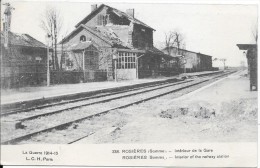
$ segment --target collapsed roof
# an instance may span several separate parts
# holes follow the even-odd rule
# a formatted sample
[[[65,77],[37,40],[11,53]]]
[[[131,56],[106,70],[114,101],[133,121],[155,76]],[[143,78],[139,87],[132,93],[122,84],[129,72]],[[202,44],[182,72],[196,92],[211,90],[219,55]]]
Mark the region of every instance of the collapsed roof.
[[[119,10],[111,7],[107,5],[101,4],[98,8],[93,11],[82,20],[74,27],[77,27],[81,25],[81,24],[85,24],[90,20],[100,11],[105,7],[107,7],[112,12],[120,17],[128,19],[129,21],[135,24],[138,24],[150,29],[154,30],[156,29],[154,29],[141,21],[135,18],[134,17],[127,14],[126,13]]]
[[[93,34],[98,38],[102,39],[104,41],[113,47],[123,48],[127,48],[124,44],[120,39],[116,33],[111,29],[108,29],[100,27],[89,27],[82,24],[78,27],[67,36],[60,42],[60,44],[65,42],[65,41],[69,40],[69,38],[79,31],[79,30],[84,29]]]

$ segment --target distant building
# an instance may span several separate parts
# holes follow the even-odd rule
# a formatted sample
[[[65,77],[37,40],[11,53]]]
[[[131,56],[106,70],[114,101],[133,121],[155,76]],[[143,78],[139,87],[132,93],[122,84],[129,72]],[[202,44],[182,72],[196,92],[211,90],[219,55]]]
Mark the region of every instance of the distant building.
[[[212,56],[207,55],[200,53],[195,52],[186,50],[184,49],[179,49],[179,50],[175,47],[172,47],[168,48],[164,48],[162,51],[166,54],[168,54],[175,58],[178,58],[179,64],[178,62],[179,69],[183,72],[189,72],[206,71],[211,71],[212,69]]]
[[[9,31],[8,36],[8,47],[3,46],[5,42],[4,37],[4,32],[1,32],[1,88],[10,88],[17,87],[43,84],[46,79],[46,63],[47,53],[45,45],[34,38],[27,34],[20,34],[14,33]]]
[[[246,54],[248,66],[248,73],[250,80],[250,90],[252,91],[256,91],[258,90],[257,71],[258,67],[257,62],[257,44],[237,44],[237,45],[240,50],[244,50],[247,52],[245,52]]]
[[[99,6],[96,5],[92,5],[92,9],[91,13],[78,23],[74,31],[73,31],[61,41],[60,46],[62,53],[60,56],[63,69],[73,71],[83,72],[84,81],[108,80],[121,79],[135,79],[158,75],[165,70],[160,66],[161,62],[173,60],[173,58],[157,49],[153,45],[153,33],[154,29],[139,20],[135,18],[135,13],[134,9],[128,9],[125,13],[109,6],[103,4]]]

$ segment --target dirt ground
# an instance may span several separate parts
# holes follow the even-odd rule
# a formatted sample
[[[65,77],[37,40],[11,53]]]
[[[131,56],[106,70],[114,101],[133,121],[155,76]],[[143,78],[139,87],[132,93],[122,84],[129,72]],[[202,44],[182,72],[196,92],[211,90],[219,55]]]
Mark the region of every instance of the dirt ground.
[[[249,80],[245,75],[246,72],[240,72],[201,90],[189,94],[176,99],[171,99],[171,95],[124,109],[116,110],[102,117],[102,120],[114,120],[113,124],[109,126],[104,123],[103,128],[88,137],[76,143],[162,143],[185,142],[257,142],[257,117],[258,113],[257,100],[257,92],[249,92]]]

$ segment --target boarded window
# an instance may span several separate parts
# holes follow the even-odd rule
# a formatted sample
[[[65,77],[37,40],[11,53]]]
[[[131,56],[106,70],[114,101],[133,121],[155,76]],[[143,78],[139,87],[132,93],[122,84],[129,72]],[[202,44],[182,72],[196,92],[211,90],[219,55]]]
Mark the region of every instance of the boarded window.
[[[97,23],[98,25],[102,25],[103,23],[103,15],[98,15],[97,19]]]
[[[100,25],[105,25],[109,23],[109,15],[98,15],[97,20],[97,24]]]

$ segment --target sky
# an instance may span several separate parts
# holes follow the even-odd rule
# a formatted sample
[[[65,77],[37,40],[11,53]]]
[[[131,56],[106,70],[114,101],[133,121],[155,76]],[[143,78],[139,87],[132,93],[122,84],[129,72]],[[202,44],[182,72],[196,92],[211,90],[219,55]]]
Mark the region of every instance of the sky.
[[[166,32],[177,30],[182,33],[184,37],[187,50],[198,52],[213,56],[213,58],[226,58],[227,60],[226,64],[229,66],[239,66],[242,61],[246,61],[246,58],[242,51],[237,48],[236,44],[241,44],[254,43],[252,32],[253,28],[257,23],[258,9],[257,5],[249,4],[238,5],[218,4],[188,4],[172,3],[160,3],[159,1],[151,3],[129,3],[131,1],[113,3],[106,2],[105,4],[125,12],[127,8],[135,8],[135,17],[156,30],[154,33],[154,42],[155,46],[161,45],[164,41]],[[46,9],[51,6],[56,8],[60,13],[63,19],[63,27],[61,32],[61,36],[64,36],[74,30],[76,24],[89,14],[91,10],[91,5],[95,2],[57,1],[22,1],[6,0],[3,2],[9,2],[15,9],[12,14],[11,31],[17,33],[27,33],[41,42],[45,43],[45,33],[40,26],[40,21]],[[4,9],[3,4],[0,8]],[[102,3],[96,3],[99,5]]]

